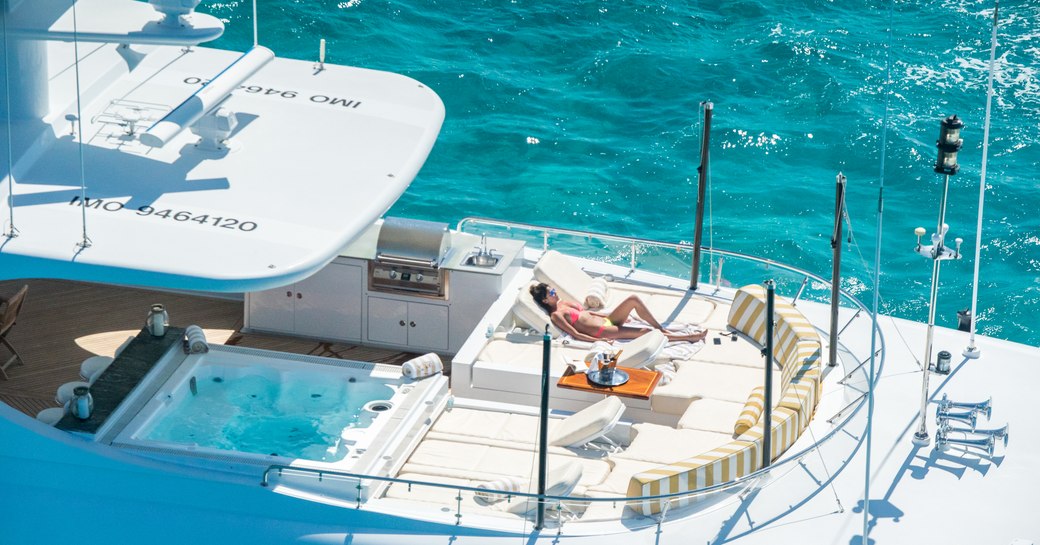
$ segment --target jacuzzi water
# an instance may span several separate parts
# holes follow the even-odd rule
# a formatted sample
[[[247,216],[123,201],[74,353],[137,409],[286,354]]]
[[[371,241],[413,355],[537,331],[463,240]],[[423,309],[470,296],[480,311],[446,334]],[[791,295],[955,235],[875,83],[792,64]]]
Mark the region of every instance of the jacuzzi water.
[[[415,384],[404,384],[397,368],[383,368],[378,365],[215,345],[209,353],[177,357],[174,349],[156,366],[174,369],[119,435],[118,443],[198,454],[224,452],[272,463],[272,457],[336,463],[349,456],[354,460],[365,451],[380,426],[415,388]]]
[[[151,430],[141,436],[145,439],[193,445],[226,450],[330,462],[341,460],[348,450],[338,447],[343,430],[356,427],[367,427],[376,414],[362,409],[369,401],[389,399],[395,392],[387,384],[362,380],[334,380],[305,372],[284,374],[276,380],[257,374],[224,379],[210,367],[203,367],[195,372],[196,394],[182,397]]]

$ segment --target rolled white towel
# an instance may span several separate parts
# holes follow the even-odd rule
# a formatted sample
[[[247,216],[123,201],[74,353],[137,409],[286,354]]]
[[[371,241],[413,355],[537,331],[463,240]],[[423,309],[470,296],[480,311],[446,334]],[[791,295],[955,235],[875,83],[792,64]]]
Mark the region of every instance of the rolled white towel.
[[[528,485],[526,481],[518,477],[503,477],[498,479],[476,485],[481,491],[475,492],[475,500],[484,505],[490,505],[507,499],[508,493],[515,492],[520,492],[526,489]]]
[[[434,353],[428,353],[405,362],[402,366],[402,374],[406,377],[414,379],[418,379],[430,376],[443,371],[443,364],[439,356]]]
[[[589,284],[588,290],[585,296],[584,307],[595,310],[601,309],[606,305],[607,282],[601,278],[593,278]]]
[[[188,352],[193,354],[202,353],[207,353],[209,349],[207,340],[204,331],[198,325],[190,325],[185,330],[186,344]]]

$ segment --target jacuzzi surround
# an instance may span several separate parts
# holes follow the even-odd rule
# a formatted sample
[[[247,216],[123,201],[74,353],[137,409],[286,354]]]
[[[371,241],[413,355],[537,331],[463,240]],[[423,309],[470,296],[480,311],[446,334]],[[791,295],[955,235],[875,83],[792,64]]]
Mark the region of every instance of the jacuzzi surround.
[[[168,352],[125,403],[124,414],[115,420],[126,423],[118,429],[101,430],[100,436],[114,436],[113,445],[154,457],[187,465],[250,474],[271,465],[290,465],[367,472],[385,465],[384,453],[394,448],[398,442],[379,437],[382,430],[395,436],[409,436],[426,422],[419,413],[427,412],[446,391],[446,378],[437,376],[418,382],[403,378],[397,366],[384,365],[217,345],[205,354],[184,355],[175,350]],[[344,412],[356,414],[357,419],[340,418],[342,429],[325,430],[329,444],[309,446],[307,453],[326,452],[322,460],[307,459],[316,456],[290,456],[261,447],[243,451],[224,443],[218,446],[177,441],[177,426],[169,425],[170,412],[186,405],[209,390],[247,382],[275,385],[273,390],[279,397],[271,400],[283,417],[300,418],[309,406],[323,406],[330,412],[338,411],[340,403],[348,405]],[[281,398],[281,389],[288,384],[301,384],[305,384],[295,398]],[[368,391],[367,398],[351,401],[349,395],[354,383],[363,387],[352,389]],[[323,420],[320,414],[313,414],[315,426]],[[333,402],[323,398],[326,392],[332,392]],[[323,391],[318,394],[309,394],[314,387]],[[219,437],[222,430],[210,430]]]

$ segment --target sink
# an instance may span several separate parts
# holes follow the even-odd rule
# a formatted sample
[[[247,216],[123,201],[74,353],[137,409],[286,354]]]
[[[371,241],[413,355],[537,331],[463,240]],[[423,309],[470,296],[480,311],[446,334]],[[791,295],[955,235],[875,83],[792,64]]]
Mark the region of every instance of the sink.
[[[492,268],[496,266],[499,261],[500,257],[494,256],[490,254],[480,253],[475,253],[468,256],[463,260],[462,264],[468,266],[484,268]]]

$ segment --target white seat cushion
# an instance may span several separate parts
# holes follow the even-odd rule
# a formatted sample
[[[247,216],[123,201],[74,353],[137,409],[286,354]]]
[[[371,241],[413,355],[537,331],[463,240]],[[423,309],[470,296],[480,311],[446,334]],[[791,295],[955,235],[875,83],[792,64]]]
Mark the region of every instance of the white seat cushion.
[[[738,418],[744,408],[745,404],[736,402],[705,398],[692,402],[679,421],[678,428],[708,431],[725,434],[734,434],[734,423]]]
[[[732,441],[731,434],[689,429],[678,429],[655,424],[642,423],[632,426],[637,433],[629,446],[621,452],[614,455],[614,458],[666,464],[672,464],[711,450]]]

